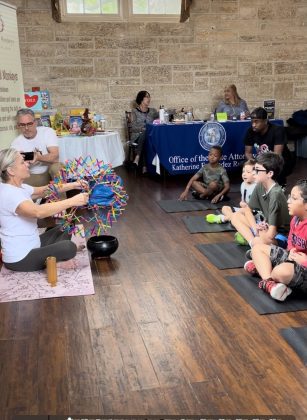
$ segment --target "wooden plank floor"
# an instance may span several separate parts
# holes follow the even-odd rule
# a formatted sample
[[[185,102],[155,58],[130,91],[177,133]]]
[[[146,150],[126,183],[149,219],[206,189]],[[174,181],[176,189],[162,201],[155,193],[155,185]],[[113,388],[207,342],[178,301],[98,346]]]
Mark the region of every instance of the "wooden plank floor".
[[[279,334],[278,328],[307,325],[307,311],[272,315],[258,315],[223,279],[224,275],[241,273],[242,269],[219,271],[195,248],[194,244],[230,240],[234,233],[204,234],[188,234],[181,220],[183,214],[166,214],[156,203],[160,198],[177,198],[187,179],[167,178],[164,182],[158,179],[139,177],[120,168],[118,172],[122,176],[130,198],[125,212],[109,233],[118,237],[120,246],[113,258],[92,262],[96,294],[92,296],[51,299],[0,304],[0,406],[1,418],[9,418],[13,414],[78,414],[135,415],[154,414],[158,415],[261,414],[292,414],[302,420],[307,418],[307,370],[301,361]],[[298,163],[299,177],[306,176],[306,159]]]

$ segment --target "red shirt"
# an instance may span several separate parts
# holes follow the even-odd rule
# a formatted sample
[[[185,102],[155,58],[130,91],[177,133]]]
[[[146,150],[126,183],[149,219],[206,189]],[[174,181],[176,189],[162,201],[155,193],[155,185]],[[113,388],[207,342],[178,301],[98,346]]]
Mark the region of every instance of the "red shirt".
[[[301,221],[298,217],[294,216],[291,221],[290,226],[290,230],[288,238],[288,244],[287,249],[290,250],[290,249],[295,248],[298,252],[302,252],[306,254],[307,254],[307,219],[305,219]],[[307,266],[307,262],[302,265]]]

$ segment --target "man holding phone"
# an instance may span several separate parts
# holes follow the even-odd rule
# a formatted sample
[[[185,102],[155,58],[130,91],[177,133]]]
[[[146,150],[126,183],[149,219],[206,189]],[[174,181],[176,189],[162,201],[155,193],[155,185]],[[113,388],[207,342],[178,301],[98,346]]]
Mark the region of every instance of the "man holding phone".
[[[35,187],[42,186],[48,184],[50,180],[54,178],[59,171],[62,165],[59,162],[59,153],[58,140],[54,130],[48,127],[38,127],[36,122],[34,112],[31,110],[26,108],[18,110],[16,117],[17,121],[17,126],[22,133],[12,142],[11,147],[14,148],[24,154],[25,160],[28,160],[30,164],[30,172],[31,176],[26,180],[26,183]]]

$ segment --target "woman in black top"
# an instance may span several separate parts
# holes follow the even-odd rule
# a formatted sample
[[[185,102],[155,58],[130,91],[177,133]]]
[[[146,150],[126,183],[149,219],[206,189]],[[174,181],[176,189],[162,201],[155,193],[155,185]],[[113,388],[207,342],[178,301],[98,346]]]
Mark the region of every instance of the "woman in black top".
[[[150,96],[149,92],[145,91],[139,91],[136,97],[136,102],[137,106],[132,110],[131,115],[131,140],[133,143],[137,143],[136,151],[136,155],[134,160],[134,164],[138,166],[141,164],[143,173],[147,172],[146,163],[143,151],[146,138],[146,123],[152,123],[159,115],[157,110],[149,107],[150,103]]]

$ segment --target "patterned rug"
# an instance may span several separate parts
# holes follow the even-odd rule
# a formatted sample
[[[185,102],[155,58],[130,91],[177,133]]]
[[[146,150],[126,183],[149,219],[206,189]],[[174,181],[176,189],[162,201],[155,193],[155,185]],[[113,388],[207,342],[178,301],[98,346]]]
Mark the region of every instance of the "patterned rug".
[[[0,302],[6,302],[30,300],[68,296],[73,296],[90,295],[95,293],[88,252],[86,246],[86,240],[78,236],[73,236],[72,240],[77,244],[78,248],[84,247],[82,250],[78,251],[76,256],[73,260],[73,268],[57,268],[57,284],[53,288],[47,281],[47,274],[46,270],[34,272],[16,272],[9,270],[2,266],[0,273]]]

